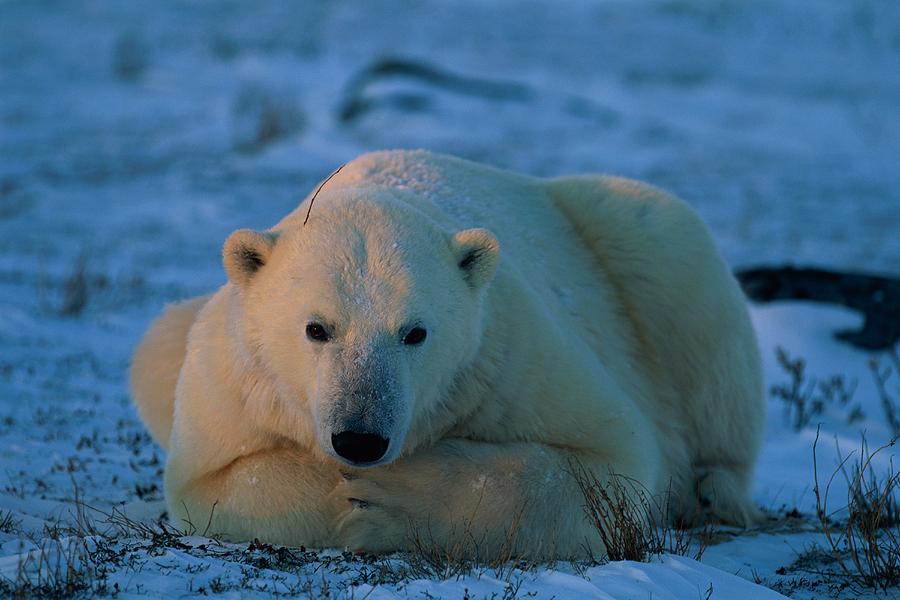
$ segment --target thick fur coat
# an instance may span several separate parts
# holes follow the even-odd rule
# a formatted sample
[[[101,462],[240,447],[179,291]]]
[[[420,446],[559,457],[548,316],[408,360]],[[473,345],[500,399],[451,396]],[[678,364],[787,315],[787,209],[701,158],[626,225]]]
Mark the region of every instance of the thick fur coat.
[[[570,471],[578,463],[602,479],[622,474],[651,493],[672,492],[675,516],[748,525],[758,516],[749,496],[752,471],[761,441],[764,408],[758,350],[741,291],[698,216],[682,202],[645,184],[604,175],[538,179],[422,151],[392,151],[367,154],[349,163],[321,189],[304,226],[310,198],[268,232],[236,231],[224,244],[224,263],[230,281],[212,295],[172,306],[153,324],[134,356],[132,392],[145,423],[168,454],[164,487],[172,517],[206,524],[229,539],[382,551],[408,548],[416,531],[441,544],[464,532],[477,540],[482,557],[501,551],[513,536],[516,553],[567,558],[603,548],[583,513],[584,500]]]

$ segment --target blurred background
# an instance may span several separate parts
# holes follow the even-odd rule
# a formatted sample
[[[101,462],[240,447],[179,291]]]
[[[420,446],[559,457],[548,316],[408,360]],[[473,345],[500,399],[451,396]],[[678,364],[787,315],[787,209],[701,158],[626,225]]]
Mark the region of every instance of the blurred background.
[[[139,276],[149,288],[166,287],[166,296],[194,293],[224,280],[216,262],[220,243],[232,228],[270,226],[336,166],[369,149],[424,147],[538,175],[601,171],[641,178],[679,194],[702,213],[734,266],[787,261],[900,273],[900,4],[893,0],[816,1],[529,1],[211,2],[48,2],[32,0],[0,3],[0,276],[29,280],[44,270],[49,288],[82,252],[91,271]]]

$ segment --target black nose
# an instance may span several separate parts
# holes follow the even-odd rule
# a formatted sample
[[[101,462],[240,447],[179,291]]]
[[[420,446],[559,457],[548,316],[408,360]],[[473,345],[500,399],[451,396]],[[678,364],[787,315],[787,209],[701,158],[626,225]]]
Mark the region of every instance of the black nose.
[[[332,445],[336,453],[343,458],[354,463],[368,463],[376,461],[384,456],[389,446],[389,440],[375,434],[346,431],[336,434],[332,434]]]

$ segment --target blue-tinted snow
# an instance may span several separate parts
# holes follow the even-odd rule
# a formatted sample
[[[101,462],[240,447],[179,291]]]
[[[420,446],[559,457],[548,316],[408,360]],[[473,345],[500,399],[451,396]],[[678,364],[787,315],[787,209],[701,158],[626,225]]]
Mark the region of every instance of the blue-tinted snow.
[[[900,5],[890,0],[804,1],[464,2],[271,3],[217,2],[124,3],[0,1],[0,492],[0,511],[11,511],[19,531],[0,534],[0,570],[8,576],[44,524],[68,513],[74,481],[86,501],[105,509],[123,501],[131,515],[159,516],[163,454],[147,438],[128,400],[124,377],[132,346],[163,303],[211,290],[224,281],[218,250],[228,231],[272,225],[334,167],[366,150],[393,147],[425,147],[539,175],[602,171],[640,178],[680,194],[703,215],[733,266],[788,262],[900,273]],[[835,439],[850,451],[864,429],[873,448],[889,437],[868,370],[869,355],[834,343],[829,333],[860,318],[846,310],[795,305],[754,308],[770,385],[786,380],[773,361],[775,344],[807,358],[810,375],[857,377],[864,420],[848,425],[843,411],[830,409],[823,418],[820,467],[833,467]],[[724,572],[669,557],[662,564],[598,566],[585,578],[564,569],[525,575],[521,590],[565,597],[683,597],[688,585],[704,598],[710,581],[716,598],[750,596]],[[786,424],[774,398],[754,493],[762,507],[812,510],[811,426],[796,434]],[[499,100],[461,94],[406,78],[385,79],[364,89],[376,107],[347,124],[337,117],[348,86],[360,69],[385,56],[421,61],[459,75],[493,81],[525,92]],[[815,534],[782,532],[739,537],[708,550],[706,565],[771,584],[786,581],[775,570],[791,562]],[[185,595],[217,577],[241,579],[240,566],[173,549],[137,574],[121,569],[112,577],[130,593]],[[504,585],[486,577],[453,582],[417,582],[371,591],[374,597],[504,593]],[[411,98],[412,112],[391,107],[388,98]],[[82,263],[85,296],[80,296],[77,273]],[[822,589],[794,592],[815,598]]]

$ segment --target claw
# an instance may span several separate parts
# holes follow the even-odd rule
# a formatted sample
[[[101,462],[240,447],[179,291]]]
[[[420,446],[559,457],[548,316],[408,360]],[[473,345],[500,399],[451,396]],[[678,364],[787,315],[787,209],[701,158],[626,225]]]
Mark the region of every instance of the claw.
[[[370,503],[364,500],[355,498],[348,498],[348,501],[356,508],[364,510],[370,508]]]

